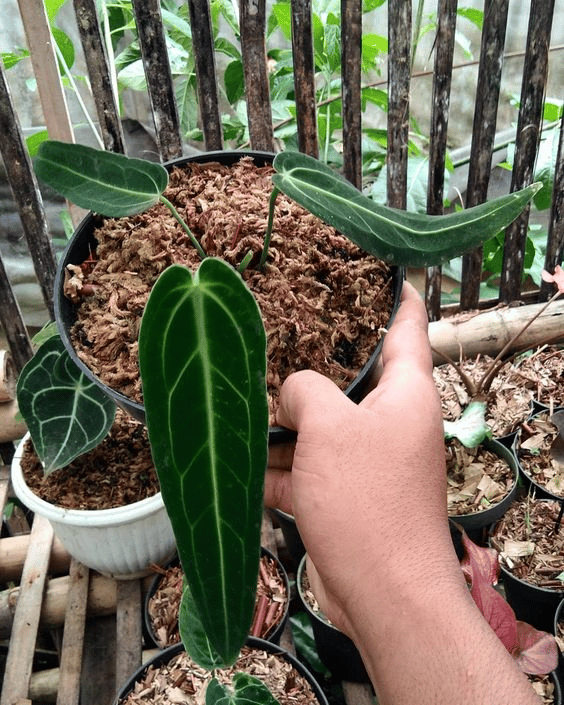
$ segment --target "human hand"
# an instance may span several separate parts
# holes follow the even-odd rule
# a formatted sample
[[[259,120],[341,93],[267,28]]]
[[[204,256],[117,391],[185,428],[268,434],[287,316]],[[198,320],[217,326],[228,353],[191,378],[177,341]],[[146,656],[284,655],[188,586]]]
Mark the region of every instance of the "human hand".
[[[271,447],[264,501],[294,515],[311,562],[307,570],[316,596],[329,619],[347,633],[352,631],[349,619],[351,605],[364,604],[363,590],[374,590],[374,575],[394,576],[394,581],[413,580],[422,564],[433,563],[433,573],[458,571],[447,522],[446,483],[441,407],[432,376],[432,359],[427,333],[427,317],[423,303],[411,285],[405,283],[401,306],[384,342],[382,357],[383,371],[377,386],[359,405],[352,403],[329,379],[308,370],[291,375],[283,385],[277,423],[299,432],[295,447]]]

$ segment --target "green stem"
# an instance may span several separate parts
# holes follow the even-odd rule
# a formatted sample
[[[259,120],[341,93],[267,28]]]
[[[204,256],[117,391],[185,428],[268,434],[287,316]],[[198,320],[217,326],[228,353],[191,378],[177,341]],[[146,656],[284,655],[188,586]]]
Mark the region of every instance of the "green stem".
[[[272,233],[274,216],[274,208],[276,200],[280,192],[276,187],[274,187],[270,197],[269,206],[269,210],[267,227],[265,235],[263,248],[257,270],[262,271],[265,266]]]
[[[423,12],[424,6],[424,0],[420,0],[417,7],[415,24],[413,34],[412,48],[411,63],[411,70],[413,70],[415,62],[415,58],[420,38],[421,29]]]
[[[198,241],[188,226],[177,211],[171,202],[161,194],[160,201],[168,207],[174,217],[182,227],[190,239],[202,260],[206,259],[207,255]]]

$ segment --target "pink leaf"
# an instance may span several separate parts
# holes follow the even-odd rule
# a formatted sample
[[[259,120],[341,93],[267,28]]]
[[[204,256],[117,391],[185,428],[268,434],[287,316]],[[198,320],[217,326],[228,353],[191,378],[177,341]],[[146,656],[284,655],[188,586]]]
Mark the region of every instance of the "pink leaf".
[[[518,650],[514,655],[518,664],[523,672],[534,675],[542,675],[547,674],[554,670],[558,664],[558,647],[555,638],[550,634],[537,630],[533,627],[525,622],[517,621],[517,628]]]
[[[462,535],[462,543],[465,550],[465,554],[460,564],[467,581],[470,586],[479,577],[485,582],[491,585],[497,584],[499,573],[499,566],[498,555],[495,549],[479,547],[468,538],[467,534],[463,530]]]
[[[559,293],[564,293],[564,270],[558,265],[556,265],[553,274],[551,274],[545,270],[542,271],[541,276],[544,281],[549,282],[556,283]]]
[[[514,654],[518,651],[518,638],[517,621],[514,613],[511,607],[504,599],[491,585],[480,579],[474,581],[471,591],[473,599],[490,626],[507,649],[509,653]]]

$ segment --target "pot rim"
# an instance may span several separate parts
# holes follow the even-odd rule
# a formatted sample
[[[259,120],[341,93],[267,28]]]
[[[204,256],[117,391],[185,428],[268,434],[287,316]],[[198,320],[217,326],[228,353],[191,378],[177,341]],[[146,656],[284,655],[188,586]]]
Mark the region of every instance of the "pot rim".
[[[164,505],[160,491],[152,496],[125,506],[94,510],[82,509],[72,509],[60,507],[44,500],[34,493],[25,482],[20,463],[25,443],[31,436],[28,431],[17,447],[11,465],[11,477],[13,489],[19,499],[31,510],[38,513],[52,521],[79,526],[98,527],[96,526],[106,527],[110,524],[125,524],[135,522],[141,517],[147,517],[160,511]]]
[[[289,652],[278,645],[256,637],[248,637],[245,643],[245,645],[255,648],[261,649],[275,655],[279,655],[288,661],[296,671],[307,680],[320,705],[328,705],[328,701],[321,687],[315,678],[305,665]],[[163,663],[181,651],[185,650],[181,641],[161,651],[147,661],[128,679],[124,685],[120,687],[112,705],[120,705],[133,689],[135,683],[151,665]]]

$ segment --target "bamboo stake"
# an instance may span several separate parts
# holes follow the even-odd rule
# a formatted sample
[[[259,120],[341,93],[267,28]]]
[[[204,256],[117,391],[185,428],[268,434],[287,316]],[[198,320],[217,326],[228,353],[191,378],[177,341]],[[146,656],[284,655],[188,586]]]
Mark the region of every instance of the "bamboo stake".
[[[0,539],[0,583],[16,582],[20,582],[23,566],[30,544],[30,538],[29,534],[25,534]],[[49,563],[49,571],[50,575],[55,575],[68,574],[70,562],[70,556],[57,537],[55,537],[51,550],[51,555]]]
[[[57,697],[57,705],[79,705],[82,662],[89,581],[89,569],[73,559],[70,568],[70,584],[67,603],[61,652],[59,687]]]
[[[49,520],[37,515],[33,522],[31,543],[22,574],[22,586],[13,622],[14,637],[10,641],[6,662],[4,681],[0,697],[0,705],[10,705],[27,698],[35,645],[39,623],[43,592],[53,536],[53,530]]]
[[[69,575],[49,580],[46,586],[42,605],[37,610],[40,624],[42,629],[56,629],[63,625],[65,617],[67,598],[71,583]],[[87,617],[103,616],[115,614],[116,606],[116,581],[111,578],[94,573],[91,577],[88,594]],[[14,613],[21,597],[21,587],[16,587],[0,592],[0,639],[9,638],[13,630],[14,618]]]
[[[12,400],[4,403],[0,403],[0,443],[5,443],[15,441],[20,439],[25,435],[27,428],[25,422],[18,417],[19,408],[16,400]]]
[[[10,352],[6,350],[0,350],[0,403],[11,401],[15,399],[16,379],[15,369],[11,357]]]

